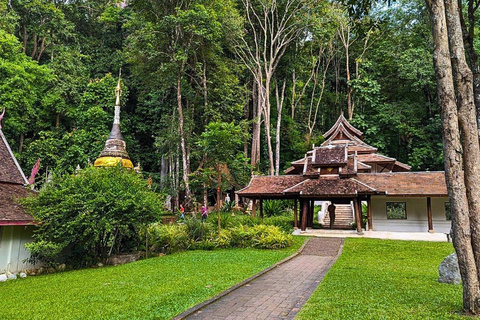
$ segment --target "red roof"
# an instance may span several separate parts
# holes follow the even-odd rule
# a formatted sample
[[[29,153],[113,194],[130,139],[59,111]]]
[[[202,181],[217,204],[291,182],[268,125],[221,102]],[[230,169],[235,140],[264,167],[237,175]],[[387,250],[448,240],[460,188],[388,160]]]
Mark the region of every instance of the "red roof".
[[[314,151],[314,158],[312,162],[313,166],[341,166],[347,164],[347,153],[345,145],[337,145],[339,146],[334,146],[315,148]]]
[[[444,171],[440,172],[403,172],[381,173],[359,173],[356,177],[356,179],[380,191],[385,191],[390,196],[448,196],[446,185]]]
[[[17,201],[18,198],[25,197],[34,192],[27,190],[24,185],[28,183],[23,172],[16,159],[2,131],[0,129],[0,225],[27,225],[33,223],[33,217],[30,215],[24,212],[23,208]]]
[[[343,179],[336,177],[321,177],[317,179],[310,179],[300,183],[284,191],[287,194],[298,194],[302,196],[315,196],[328,197],[326,196],[339,197],[343,196],[347,197],[351,197],[355,196],[359,193],[363,194],[376,192],[375,190],[356,180],[351,178]]]
[[[26,179],[17,161],[16,160],[2,131],[0,129],[0,182],[4,182],[18,184],[27,184]]]
[[[279,196],[283,195],[283,190],[291,187],[305,180],[306,178],[300,175],[286,175],[282,176],[254,176],[247,187],[236,192],[241,196]]]
[[[25,213],[23,207],[17,202],[18,198],[22,198],[26,197],[34,192],[27,189],[22,185],[18,185],[5,183],[0,182],[0,225],[25,225],[33,223],[33,218],[30,214]]]

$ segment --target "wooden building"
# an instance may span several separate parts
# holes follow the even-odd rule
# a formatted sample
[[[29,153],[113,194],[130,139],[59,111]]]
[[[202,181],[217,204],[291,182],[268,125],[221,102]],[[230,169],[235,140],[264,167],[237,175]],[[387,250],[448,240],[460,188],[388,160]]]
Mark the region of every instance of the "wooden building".
[[[33,217],[25,212],[21,206],[17,201],[18,198],[26,197],[32,192],[25,187],[28,183],[26,178],[13,153],[1,129],[1,121],[0,124],[0,273],[8,271],[13,273],[22,270],[27,269],[32,266],[22,261],[30,256],[29,252],[25,249],[25,243],[32,241],[33,225]]]
[[[449,205],[444,172],[410,172],[410,167],[392,158],[377,153],[377,149],[363,142],[363,133],[351,125],[342,114],[332,128],[324,134],[325,142],[307,153],[303,159],[292,162],[292,167],[286,170],[285,175],[279,176],[254,176],[247,187],[237,192],[240,197],[252,199],[260,202],[260,215],[263,214],[263,199],[295,199],[295,224],[303,230],[313,226],[314,201],[329,201],[337,206],[337,216],[333,228],[345,228],[345,221],[356,226],[359,233],[363,229],[387,231],[412,232],[449,232],[451,224],[449,210]],[[361,203],[367,206],[367,224],[363,225],[361,214]]]

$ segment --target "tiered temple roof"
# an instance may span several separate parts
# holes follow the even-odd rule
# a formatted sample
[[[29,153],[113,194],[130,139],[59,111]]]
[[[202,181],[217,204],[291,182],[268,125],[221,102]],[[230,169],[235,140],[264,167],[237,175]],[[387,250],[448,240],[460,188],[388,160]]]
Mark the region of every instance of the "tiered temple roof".
[[[272,198],[285,197],[318,197],[322,198],[335,197],[355,197],[359,195],[419,196],[448,196],[443,172],[409,172],[411,167],[392,158],[377,153],[377,149],[363,142],[363,133],[351,125],[341,114],[333,127],[324,134],[325,142],[319,147],[315,147],[306,154],[304,158],[291,162],[292,166],[286,170],[286,176],[254,176],[247,187],[237,192],[240,196]]]
[[[17,201],[18,198],[22,198],[27,196],[32,192],[26,189],[25,186],[28,182],[11,149],[1,129],[1,121],[0,124],[0,225],[25,225],[33,223],[33,217],[25,212],[22,207]]]

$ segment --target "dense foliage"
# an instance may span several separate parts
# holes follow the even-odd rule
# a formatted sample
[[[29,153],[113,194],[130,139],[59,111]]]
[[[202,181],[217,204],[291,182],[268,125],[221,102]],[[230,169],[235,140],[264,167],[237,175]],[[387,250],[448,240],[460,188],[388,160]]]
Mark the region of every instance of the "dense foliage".
[[[113,254],[136,251],[140,242],[139,232],[142,227],[160,218],[163,203],[158,194],[150,190],[146,181],[134,172],[117,167],[105,169],[90,167],[74,175],[66,175],[56,178],[42,189],[37,196],[27,198],[24,202],[27,209],[39,223],[34,234],[35,242],[27,244],[27,248],[31,251],[33,261],[40,260],[48,265],[52,265],[63,260],[68,264],[75,267],[88,266],[100,261],[104,262],[107,257]],[[61,255],[66,250],[66,256]]]
[[[151,252],[155,252],[170,253],[182,250],[187,250],[223,248],[243,248],[276,249],[288,247],[292,244],[292,236],[288,234],[292,231],[293,218],[284,216],[282,220],[280,217],[271,218],[264,221],[247,216],[238,216],[232,217],[230,213],[225,213],[221,215],[221,229],[217,230],[217,221],[216,215],[203,222],[195,218],[188,217],[180,223],[171,225],[153,224],[146,229],[146,234],[148,249]]]
[[[89,0],[83,1],[0,0],[0,75],[0,107],[7,107],[3,130],[26,172],[41,157],[40,177],[47,177],[49,172],[72,173],[77,165],[84,167],[99,155],[113,118],[114,90],[118,72],[121,67],[124,90],[122,97],[122,129],[134,164],[140,162],[145,174],[152,177],[154,185],[162,188],[175,198],[183,191],[205,198],[217,188],[242,188],[249,179],[251,170],[262,172],[282,171],[294,160],[300,159],[311,146],[322,141],[322,135],[334,122],[342,110],[363,133],[366,142],[378,148],[380,152],[412,165],[414,170],[442,170],[440,128],[431,55],[432,45],[429,23],[423,2],[399,0],[389,7],[382,3],[369,12],[360,14],[348,10],[343,2],[322,2],[307,0],[280,0],[269,2],[256,0],[120,1]],[[268,26],[260,19],[265,13],[286,18]]]

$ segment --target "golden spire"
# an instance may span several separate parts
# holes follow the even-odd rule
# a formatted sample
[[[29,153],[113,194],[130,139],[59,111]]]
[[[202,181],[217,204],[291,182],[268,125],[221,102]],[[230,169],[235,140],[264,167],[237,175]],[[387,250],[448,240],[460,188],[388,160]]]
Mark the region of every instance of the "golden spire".
[[[133,164],[130,159],[126,149],[126,144],[121,133],[120,128],[120,97],[122,92],[121,83],[121,70],[120,68],[118,84],[115,89],[116,98],[114,118],[112,129],[110,135],[105,144],[104,150],[101,153],[98,159],[95,161],[94,166],[99,167],[105,167],[114,166],[120,163],[122,167],[133,168]]]

